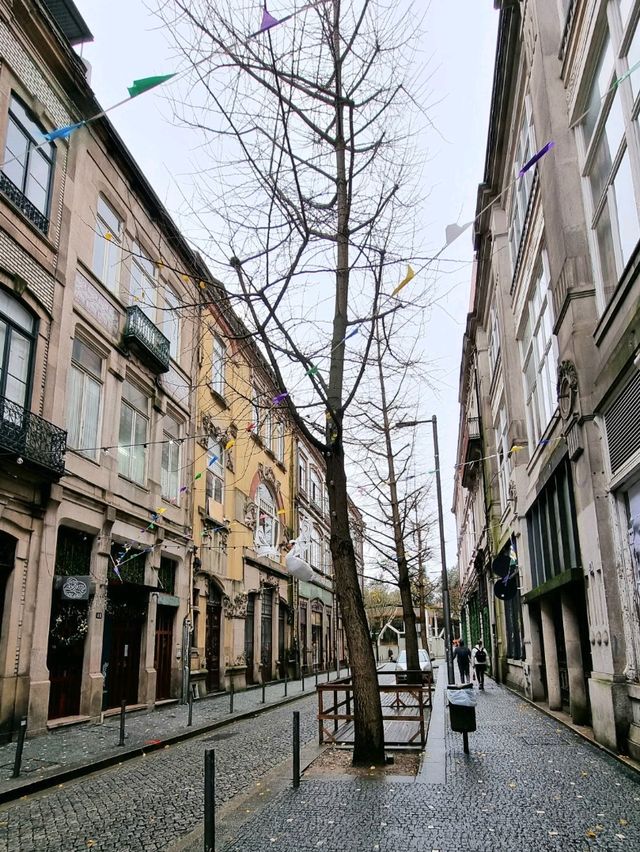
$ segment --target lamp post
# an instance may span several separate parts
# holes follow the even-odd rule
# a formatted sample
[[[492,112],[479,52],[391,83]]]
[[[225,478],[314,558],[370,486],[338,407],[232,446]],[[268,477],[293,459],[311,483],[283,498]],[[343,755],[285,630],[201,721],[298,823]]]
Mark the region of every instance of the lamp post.
[[[442,589],[444,624],[445,640],[445,654],[447,670],[448,682],[453,684],[455,680],[453,668],[451,622],[448,575],[446,565],[445,543],[443,518],[439,452],[437,423],[437,419],[435,415],[426,420],[404,421],[395,424],[395,428],[405,428],[430,423],[433,428],[434,453],[439,529],[442,575]]]

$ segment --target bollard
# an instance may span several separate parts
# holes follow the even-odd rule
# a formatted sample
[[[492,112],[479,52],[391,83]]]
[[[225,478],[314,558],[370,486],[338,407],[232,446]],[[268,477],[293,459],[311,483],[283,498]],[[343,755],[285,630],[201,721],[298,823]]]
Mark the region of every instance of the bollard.
[[[328,666],[326,674],[327,674],[327,684],[330,680],[330,670],[329,666]]]
[[[341,669],[340,664],[338,659],[336,662],[337,676],[338,681],[340,678],[341,673]]]
[[[233,678],[231,678],[230,683],[230,704],[229,713],[233,713],[234,709],[234,683]]]
[[[304,673],[302,673],[301,676],[301,690],[304,691],[305,689],[305,680]]]
[[[284,695],[286,698],[288,691],[288,674],[286,669],[285,667],[284,684]]]
[[[188,695],[188,719],[187,726],[192,726],[193,704],[193,692],[190,688]]]
[[[318,684],[318,672],[316,668],[315,675],[315,685],[317,688]]]
[[[265,693],[265,684],[263,681],[262,686],[262,703],[264,704],[266,700]]]
[[[126,700],[123,699],[121,702],[120,721],[120,736],[118,746],[125,746],[125,722],[126,704]]]
[[[299,711],[293,711],[293,787],[298,789],[300,782],[300,715]]]
[[[215,749],[205,749],[205,780],[204,803],[204,852],[215,852]]]
[[[27,725],[27,718],[23,717],[20,722],[20,727],[19,729],[12,777],[17,778],[20,776],[21,764]]]

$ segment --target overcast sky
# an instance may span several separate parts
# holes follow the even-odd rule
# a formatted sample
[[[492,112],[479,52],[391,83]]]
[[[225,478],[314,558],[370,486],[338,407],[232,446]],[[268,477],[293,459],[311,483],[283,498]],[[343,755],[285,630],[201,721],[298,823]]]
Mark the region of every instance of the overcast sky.
[[[430,117],[438,131],[426,139],[428,159],[423,175],[427,219],[422,224],[426,250],[437,252],[443,244],[445,227],[452,222],[467,222],[473,217],[478,183],[482,181],[498,16],[491,0],[432,0],[428,11],[424,44],[419,45],[428,62],[432,92]],[[469,301],[472,249],[469,229],[442,257],[462,261],[440,263],[434,302],[428,317],[425,345],[429,360],[432,385],[419,389],[424,416],[438,415],[448,566],[455,564],[456,550],[455,522],[450,511],[459,414],[457,396],[462,337]],[[106,107],[126,97],[126,88],[136,78],[171,72],[174,68],[168,38],[142,0],[75,0],[96,40],[79,49],[92,66],[91,83],[99,101]],[[112,112],[111,120],[170,212],[177,213],[181,200],[179,189],[181,177],[190,172],[191,148],[197,143],[190,131],[173,125],[169,103],[160,88]],[[424,425],[421,437],[425,459],[433,459],[431,428]],[[287,0],[270,0],[269,9],[278,18],[291,8]],[[260,22],[262,2],[256,1],[256,29]],[[436,561],[430,567],[430,574],[438,571]],[[188,223],[178,217],[179,223],[188,231]]]

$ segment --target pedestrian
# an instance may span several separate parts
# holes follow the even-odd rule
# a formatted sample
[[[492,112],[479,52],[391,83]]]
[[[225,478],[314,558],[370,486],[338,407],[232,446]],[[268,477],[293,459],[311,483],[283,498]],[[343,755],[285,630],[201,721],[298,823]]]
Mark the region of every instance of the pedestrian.
[[[470,667],[471,653],[464,643],[464,640],[460,639],[457,646],[454,650],[453,658],[457,660],[461,681],[463,684],[470,682]]]
[[[394,656],[393,651],[390,647],[388,650],[388,660],[389,662],[393,662],[394,660]]]
[[[472,664],[474,668],[474,674],[477,679],[480,690],[484,690],[484,676],[487,665],[487,654],[481,638],[474,647],[472,653]]]

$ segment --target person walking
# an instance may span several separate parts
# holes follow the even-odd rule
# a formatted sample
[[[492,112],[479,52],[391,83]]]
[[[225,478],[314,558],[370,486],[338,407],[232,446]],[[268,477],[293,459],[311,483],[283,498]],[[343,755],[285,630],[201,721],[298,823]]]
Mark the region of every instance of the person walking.
[[[453,658],[457,660],[461,681],[463,684],[470,682],[470,667],[471,653],[469,649],[465,646],[464,641],[460,638],[458,645],[454,650]]]
[[[472,650],[472,664],[474,668],[474,674],[477,679],[480,690],[484,690],[484,676],[487,665],[487,653],[480,638]]]

